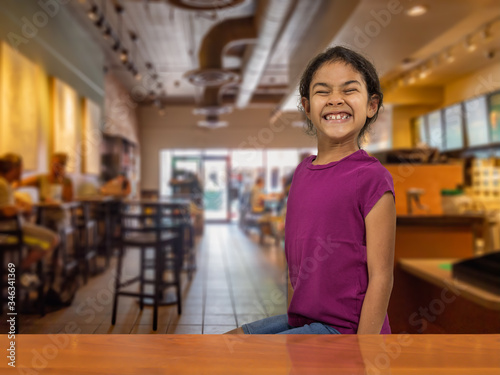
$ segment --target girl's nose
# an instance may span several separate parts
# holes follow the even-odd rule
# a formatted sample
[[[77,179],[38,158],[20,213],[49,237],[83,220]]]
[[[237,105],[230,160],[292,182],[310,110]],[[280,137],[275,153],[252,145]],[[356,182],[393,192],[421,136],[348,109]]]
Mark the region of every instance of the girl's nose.
[[[332,95],[328,98],[328,102],[327,105],[340,105],[344,104],[344,100],[341,96],[337,94],[338,95]]]

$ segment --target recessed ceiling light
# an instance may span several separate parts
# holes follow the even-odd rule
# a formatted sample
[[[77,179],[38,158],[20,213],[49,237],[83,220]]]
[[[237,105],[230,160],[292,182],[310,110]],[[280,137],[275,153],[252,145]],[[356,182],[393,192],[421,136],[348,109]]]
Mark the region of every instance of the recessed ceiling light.
[[[428,7],[423,5],[415,5],[406,10],[406,14],[409,16],[414,17],[420,16],[426,13],[428,9]]]

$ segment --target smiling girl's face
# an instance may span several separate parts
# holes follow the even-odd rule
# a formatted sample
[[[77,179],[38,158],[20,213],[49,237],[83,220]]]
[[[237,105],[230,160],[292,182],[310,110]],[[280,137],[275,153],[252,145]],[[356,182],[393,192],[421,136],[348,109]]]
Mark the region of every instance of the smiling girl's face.
[[[302,104],[306,114],[316,129],[318,142],[325,142],[338,145],[354,145],[357,150],[357,138],[367,119],[372,117],[376,114],[378,107],[378,100],[376,96],[369,100],[365,82],[361,74],[344,62],[334,62],[324,64],[315,72],[309,90],[309,99],[302,97]]]

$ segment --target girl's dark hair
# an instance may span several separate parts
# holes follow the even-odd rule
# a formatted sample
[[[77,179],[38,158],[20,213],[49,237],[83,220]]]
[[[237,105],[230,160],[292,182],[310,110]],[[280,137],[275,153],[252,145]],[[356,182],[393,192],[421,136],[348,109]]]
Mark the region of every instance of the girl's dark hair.
[[[316,71],[320,69],[324,64],[338,62],[342,62],[350,66],[355,70],[360,73],[364,80],[366,85],[369,99],[375,96],[379,99],[377,111],[371,119],[367,117],[365,123],[360,132],[357,139],[358,147],[361,148],[360,144],[369,128],[370,124],[376,121],[380,108],[382,107],[383,97],[379,79],[375,67],[367,59],[357,52],[341,46],[336,46],[330,48],[316,56],[313,60],[310,61],[300,80],[299,89],[301,98],[304,97],[308,100],[310,99],[309,91],[312,80]],[[306,133],[312,135],[316,135],[316,131],[313,124],[306,115],[306,122],[307,124]],[[305,110],[300,102],[299,110],[305,114]]]

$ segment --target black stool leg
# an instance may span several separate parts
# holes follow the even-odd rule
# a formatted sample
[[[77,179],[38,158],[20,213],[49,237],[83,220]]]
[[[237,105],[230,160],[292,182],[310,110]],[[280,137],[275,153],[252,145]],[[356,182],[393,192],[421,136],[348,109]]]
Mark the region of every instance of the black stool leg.
[[[183,267],[184,259],[184,237],[180,236],[174,244],[173,250],[174,256],[174,273],[175,283],[177,298],[177,305],[178,313],[180,316],[182,312],[181,289],[181,285],[180,281],[181,277],[181,271]],[[183,234],[183,230],[181,230],[180,233]]]
[[[0,251],[0,262],[1,260],[0,267],[0,281],[2,284],[0,287],[0,315],[4,316],[3,315],[3,310],[4,300],[3,296],[4,296],[3,292],[4,288],[3,279],[3,274],[5,263],[5,259],[4,252],[2,251]]]
[[[38,288],[38,302],[40,310],[40,313],[41,317],[45,316],[45,283],[44,264],[43,260],[39,260],[37,263],[37,273],[40,281],[40,285]]]
[[[155,277],[154,294],[153,292],[154,298],[153,325],[153,330],[156,331],[157,329],[158,314],[159,296],[161,292],[160,281],[162,277],[162,273],[163,267],[161,263],[161,247],[157,245],[155,248]]]
[[[117,266],[117,272],[115,282],[115,289],[113,305],[112,320],[112,325],[115,325],[116,319],[117,308],[118,302],[118,298],[120,287],[121,272],[124,250],[123,246],[120,246],[119,251]]]
[[[145,254],[146,250],[143,246],[140,250],[140,258],[141,256],[140,263],[140,310],[143,310],[144,306],[144,291],[145,279],[144,275],[145,271]]]

